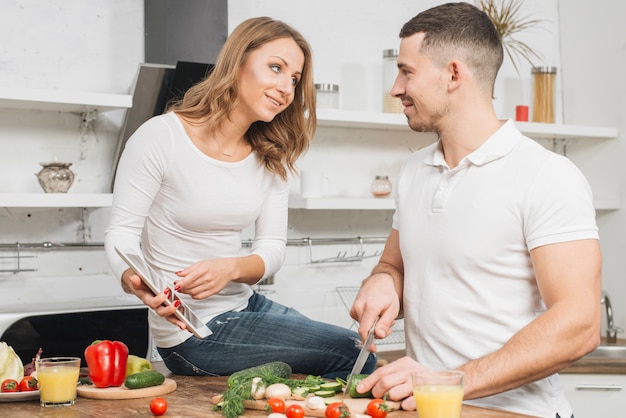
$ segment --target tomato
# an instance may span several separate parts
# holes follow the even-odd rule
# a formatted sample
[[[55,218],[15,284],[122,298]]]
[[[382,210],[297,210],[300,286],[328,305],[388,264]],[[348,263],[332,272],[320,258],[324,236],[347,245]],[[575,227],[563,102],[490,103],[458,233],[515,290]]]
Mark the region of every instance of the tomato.
[[[19,384],[19,390],[22,392],[33,391],[38,389],[38,381],[35,377],[31,376],[27,376],[23,377]]]
[[[373,399],[367,404],[366,414],[374,418],[384,418],[387,416],[389,409],[387,403],[382,399]]]
[[[165,399],[158,397],[152,399],[150,403],[150,411],[151,411],[153,415],[158,416],[164,415],[167,409],[167,402]]]
[[[291,404],[286,408],[285,413],[287,417],[288,418],[303,418],[304,416],[304,411],[303,407],[297,404]]]
[[[19,390],[19,385],[16,379],[6,379],[1,383],[0,390],[2,392],[18,392]]]
[[[350,417],[350,411],[347,405],[343,402],[333,402],[326,407],[325,414],[325,418],[346,418]]]
[[[267,399],[267,404],[271,412],[280,413],[284,413],[286,408],[286,406],[284,400],[277,398],[272,398],[268,400]]]

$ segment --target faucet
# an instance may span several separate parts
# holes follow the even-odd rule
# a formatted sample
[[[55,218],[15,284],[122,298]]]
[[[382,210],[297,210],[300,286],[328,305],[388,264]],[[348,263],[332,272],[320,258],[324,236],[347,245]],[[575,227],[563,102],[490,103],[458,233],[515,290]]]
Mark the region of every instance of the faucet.
[[[606,334],[607,344],[617,344],[617,333],[623,331],[621,328],[614,326],[613,310],[611,304],[610,299],[607,293],[603,291],[601,298],[601,303],[605,304],[606,313],[607,327]]]

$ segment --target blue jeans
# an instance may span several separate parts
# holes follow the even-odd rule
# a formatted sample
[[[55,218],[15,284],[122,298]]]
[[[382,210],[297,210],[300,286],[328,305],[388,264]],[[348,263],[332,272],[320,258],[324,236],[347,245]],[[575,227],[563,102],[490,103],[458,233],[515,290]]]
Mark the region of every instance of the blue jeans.
[[[352,369],[360,350],[361,340],[359,334],[345,328],[309,319],[294,309],[283,306],[255,292],[250,299],[247,308],[239,312],[227,312],[216,317],[207,323],[213,334],[203,339],[192,336],[184,342],[171,348],[157,348],[168,370],[178,375],[229,375],[240,370],[273,361],[282,361],[290,365],[294,373],[310,374],[331,379],[338,377],[345,379]],[[376,368],[377,358],[375,354],[370,354],[362,373],[370,373]]]

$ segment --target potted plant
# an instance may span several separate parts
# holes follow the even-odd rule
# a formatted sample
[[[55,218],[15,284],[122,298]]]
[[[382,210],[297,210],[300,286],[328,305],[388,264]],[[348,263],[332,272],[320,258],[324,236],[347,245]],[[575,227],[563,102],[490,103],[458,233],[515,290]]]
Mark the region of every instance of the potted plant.
[[[542,55],[516,37],[520,32],[532,27],[540,25],[543,21],[542,19],[534,19],[527,15],[522,15],[520,10],[522,4],[522,0],[476,0],[476,5],[487,14],[494,24],[502,42],[504,50],[510,59],[517,73],[519,74],[518,62],[523,59],[535,67],[533,59],[543,60]]]

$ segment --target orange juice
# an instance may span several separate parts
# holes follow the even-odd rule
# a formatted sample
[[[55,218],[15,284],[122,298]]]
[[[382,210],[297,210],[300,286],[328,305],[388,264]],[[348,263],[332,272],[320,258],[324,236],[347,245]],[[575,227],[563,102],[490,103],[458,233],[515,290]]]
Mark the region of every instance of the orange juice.
[[[438,385],[428,385],[418,386],[414,388],[414,396],[416,401],[416,405],[419,418],[461,418],[461,411],[463,395],[463,388],[458,385]]]
[[[75,401],[77,393],[77,387],[80,369],[80,358],[52,358],[48,359],[41,359],[36,362],[37,374],[40,390],[40,404],[43,406],[61,406],[72,405]]]

